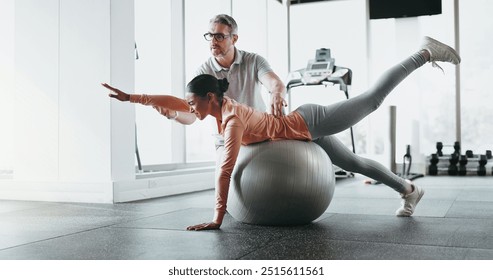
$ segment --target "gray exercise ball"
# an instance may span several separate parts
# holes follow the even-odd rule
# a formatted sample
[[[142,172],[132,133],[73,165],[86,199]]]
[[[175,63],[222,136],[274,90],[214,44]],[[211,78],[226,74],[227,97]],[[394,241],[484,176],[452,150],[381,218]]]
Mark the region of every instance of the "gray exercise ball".
[[[307,224],[321,216],[328,207],[333,196],[335,185],[335,176],[330,158],[322,148],[313,142],[288,140],[265,142],[241,147],[240,152],[232,176],[229,193],[227,211],[235,219],[244,223],[262,225],[283,226]]]

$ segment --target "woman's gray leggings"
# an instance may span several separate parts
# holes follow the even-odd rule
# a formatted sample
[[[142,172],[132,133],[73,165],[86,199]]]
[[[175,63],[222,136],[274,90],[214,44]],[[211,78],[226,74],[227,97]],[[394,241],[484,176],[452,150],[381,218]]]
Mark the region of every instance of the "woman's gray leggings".
[[[425,58],[421,53],[417,52],[399,64],[387,70],[374,86],[362,94],[344,101],[325,106],[310,104],[303,105],[296,109],[304,119],[314,142],[321,146],[327,153],[334,164],[347,171],[362,174],[373,179],[381,182],[389,186],[400,193],[404,193],[407,182],[402,178],[397,176],[378,162],[360,157],[352,152],[333,135],[347,129],[355,124],[377,109],[392,90],[412,72],[422,66],[427,62]]]

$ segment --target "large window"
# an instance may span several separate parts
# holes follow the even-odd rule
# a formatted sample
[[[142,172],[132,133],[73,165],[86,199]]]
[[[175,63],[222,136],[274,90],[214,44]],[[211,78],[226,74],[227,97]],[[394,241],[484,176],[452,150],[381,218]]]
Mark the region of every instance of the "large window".
[[[170,45],[171,39],[171,12],[170,1],[150,0],[140,0],[135,2],[135,19],[136,55],[135,70],[135,92],[141,94],[175,94],[171,92],[171,73],[172,69],[171,62],[171,56],[173,52]],[[173,136],[171,128],[171,122],[150,107],[144,106],[136,106],[136,118],[137,140],[139,151],[141,161],[143,165],[152,165],[163,164],[172,162],[172,148],[171,141]]]
[[[186,80],[188,82],[193,78],[198,67],[210,57],[209,46],[209,42],[205,41],[202,35],[208,31],[210,19],[217,14],[224,13],[231,14],[231,0],[213,0],[209,1],[195,0],[185,0],[185,50]],[[209,116],[205,120],[196,122],[186,128],[186,158],[187,162],[207,161],[215,161],[214,137],[213,134],[217,131],[217,127],[213,118]]]
[[[397,161],[402,158],[406,150],[406,145],[411,145],[414,156],[429,154],[436,150],[436,142],[440,141],[447,144],[454,144],[455,138],[455,69],[453,65],[446,63],[440,63],[445,75],[438,69],[427,65],[413,73],[394,90],[381,107],[397,106]],[[370,83],[374,82],[385,70],[418,50],[423,36],[428,35],[453,46],[454,42],[453,0],[442,0],[442,14],[438,15],[406,18],[370,20],[370,66],[369,71]],[[370,119],[372,125],[371,136],[374,148],[383,146],[388,140],[388,110],[379,109]],[[414,162],[423,161],[423,158],[415,158]],[[376,149],[377,153],[382,149]]]
[[[320,48],[329,48],[332,56],[335,60],[335,65],[350,68],[353,73],[353,82],[349,95],[354,96],[362,92],[366,88],[367,82],[366,69],[367,65],[366,52],[366,10],[365,1],[320,1],[322,2],[293,5],[290,10],[290,22],[291,70],[305,68],[309,59],[314,59],[316,50]],[[329,104],[346,99],[343,91],[339,90],[339,85],[326,87],[322,86],[299,87],[291,89],[291,108],[294,109],[304,103]],[[360,154],[366,152],[366,128],[363,122],[354,127],[356,152]],[[348,147],[351,147],[350,134],[348,130],[337,135]]]
[[[491,53],[491,46],[493,46],[493,38],[488,34],[493,34],[493,22],[491,19],[491,13],[493,10],[493,2],[486,0],[470,0],[466,1],[459,1],[460,21],[460,50],[462,58],[461,69],[461,111],[462,142],[464,149],[472,150],[476,153],[484,153],[486,149],[493,150],[493,139],[490,134],[493,129],[493,110],[490,108],[493,103],[493,91],[490,83],[493,76],[493,56]]]

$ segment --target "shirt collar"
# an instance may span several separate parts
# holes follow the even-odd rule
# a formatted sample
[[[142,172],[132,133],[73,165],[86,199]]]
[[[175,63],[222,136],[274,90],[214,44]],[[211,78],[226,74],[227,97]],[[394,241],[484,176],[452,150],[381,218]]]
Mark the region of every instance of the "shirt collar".
[[[216,72],[224,71],[228,71],[230,69],[226,68],[225,68],[220,65],[219,64],[213,56],[212,59],[212,64]],[[242,60],[242,55],[240,51],[235,47],[235,59],[233,63],[234,64],[240,64]]]

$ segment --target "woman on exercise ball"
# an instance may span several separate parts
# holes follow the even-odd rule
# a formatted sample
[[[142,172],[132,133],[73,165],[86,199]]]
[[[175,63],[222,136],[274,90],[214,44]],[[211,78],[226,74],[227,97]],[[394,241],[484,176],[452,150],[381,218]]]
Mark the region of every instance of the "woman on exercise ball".
[[[223,95],[228,87],[227,79],[219,79],[207,74],[197,76],[187,84],[187,98],[183,99],[167,95],[130,95],[108,85],[102,84],[112,91],[109,96],[116,99],[161,108],[165,108],[179,112],[192,112],[201,120],[210,115],[216,118],[219,133],[224,136],[225,150],[216,185],[216,198],[215,213],[212,222],[189,226],[187,230],[205,230],[220,229],[226,210],[226,205],[231,177],[241,145],[246,145],[265,141],[286,139],[308,141],[312,141],[323,148],[340,149],[347,151],[337,158],[331,157],[332,162],[347,171],[362,174],[387,185],[401,194],[402,204],[396,212],[396,216],[411,216],[424,193],[423,189],[396,175],[378,162],[360,157],[341,145],[334,147],[334,143],[326,136],[338,133],[354,125],[379,107],[389,93],[412,72],[428,62],[432,62],[435,67],[437,60],[454,64],[460,63],[460,57],[451,47],[426,36],[420,50],[385,72],[375,85],[365,92],[353,98],[326,106],[307,104],[301,106],[288,115],[279,117],[255,110]]]

